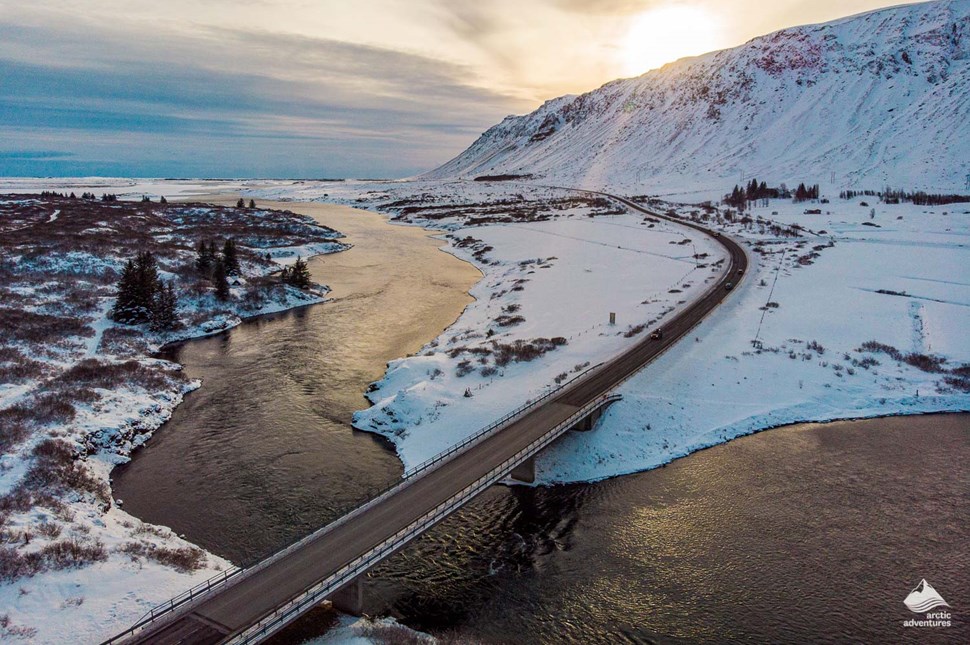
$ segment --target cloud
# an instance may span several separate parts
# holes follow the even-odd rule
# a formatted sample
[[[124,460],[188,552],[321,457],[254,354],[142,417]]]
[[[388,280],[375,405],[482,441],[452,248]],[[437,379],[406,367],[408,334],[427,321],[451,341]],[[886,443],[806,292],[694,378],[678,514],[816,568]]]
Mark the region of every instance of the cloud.
[[[626,16],[640,13],[656,6],[670,3],[659,0],[552,0],[554,5],[571,12],[583,14],[600,14]]]
[[[72,156],[72,153],[62,151],[40,150],[10,150],[8,151],[0,151],[0,159],[19,160],[30,160],[57,159],[66,158]]]
[[[379,47],[297,35],[212,27],[196,28],[187,33],[132,33],[123,29],[51,24],[0,23],[0,139],[0,148],[64,145],[72,158],[0,155],[0,175],[33,169],[42,173],[83,170],[101,175],[104,168],[123,168],[126,174],[170,174],[182,164],[194,174],[226,174],[220,169],[233,167],[233,174],[296,175],[408,175],[430,168],[462,150],[479,132],[510,112],[529,109],[528,103],[473,85],[474,73],[461,65]],[[307,158],[298,162],[291,158],[298,152]]]

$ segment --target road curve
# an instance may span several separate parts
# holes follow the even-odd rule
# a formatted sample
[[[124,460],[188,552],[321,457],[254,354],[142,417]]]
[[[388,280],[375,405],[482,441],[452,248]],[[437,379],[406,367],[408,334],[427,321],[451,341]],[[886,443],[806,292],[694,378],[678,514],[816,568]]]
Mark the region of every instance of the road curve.
[[[547,434],[558,425],[572,417],[581,407],[617,387],[685,335],[730,294],[725,284],[739,282],[747,268],[747,258],[738,243],[695,224],[668,218],[620,197],[599,193],[643,214],[672,221],[713,236],[728,252],[729,266],[719,282],[664,325],[662,339],[654,340],[644,333],[645,338],[580,381],[566,386],[539,406],[488,435],[484,439],[418,477],[406,487],[375,504],[372,508],[343,522],[334,523],[296,549],[273,556],[252,569],[238,574],[220,587],[149,624],[124,642],[133,643],[212,645],[226,641],[262,619],[357,558],[381,544]]]

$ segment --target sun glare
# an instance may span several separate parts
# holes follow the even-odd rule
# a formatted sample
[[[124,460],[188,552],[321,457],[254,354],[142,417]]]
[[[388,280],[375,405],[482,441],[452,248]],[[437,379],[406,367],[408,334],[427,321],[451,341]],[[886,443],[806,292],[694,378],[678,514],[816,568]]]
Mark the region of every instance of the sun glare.
[[[622,55],[625,75],[637,75],[682,57],[704,53],[720,47],[722,34],[716,17],[706,10],[699,7],[684,5],[671,5],[650,10],[637,16],[628,33]]]

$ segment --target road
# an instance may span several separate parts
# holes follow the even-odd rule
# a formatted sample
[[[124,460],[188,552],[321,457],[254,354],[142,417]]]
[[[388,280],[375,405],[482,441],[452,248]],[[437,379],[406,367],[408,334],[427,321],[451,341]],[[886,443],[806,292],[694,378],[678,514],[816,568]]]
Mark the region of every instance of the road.
[[[254,575],[242,574],[207,597],[152,624],[129,641],[133,643],[182,644],[202,645],[219,643],[251,625],[362,554],[370,551],[503,463],[576,413],[582,406],[613,389],[646,365],[693,328],[731,292],[724,287],[727,282],[737,283],[747,266],[747,259],[740,246],[726,237],[718,236],[718,240],[729,252],[729,266],[722,279],[706,293],[663,326],[663,337],[657,341],[647,337],[585,379],[559,393],[540,406],[424,475],[409,486],[378,503],[370,509],[266,565]],[[635,211],[666,219],[622,198],[608,195]],[[714,235],[700,226],[675,220],[680,224]]]

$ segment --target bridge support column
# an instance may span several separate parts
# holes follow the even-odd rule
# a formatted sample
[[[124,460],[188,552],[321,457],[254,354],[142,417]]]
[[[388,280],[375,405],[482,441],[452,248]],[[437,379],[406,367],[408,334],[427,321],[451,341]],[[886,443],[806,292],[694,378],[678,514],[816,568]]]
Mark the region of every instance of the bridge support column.
[[[534,483],[536,477],[535,474],[535,459],[532,457],[523,462],[514,468],[512,470],[509,474],[510,479],[523,483]]]
[[[359,577],[334,593],[329,599],[334,608],[342,612],[355,616],[361,616],[363,613],[363,587]]]
[[[581,420],[581,421],[571,428],[571,430],[584,432],[592,430],[596,423],[602,416],[603,412],[603,408],[598,408]]]

